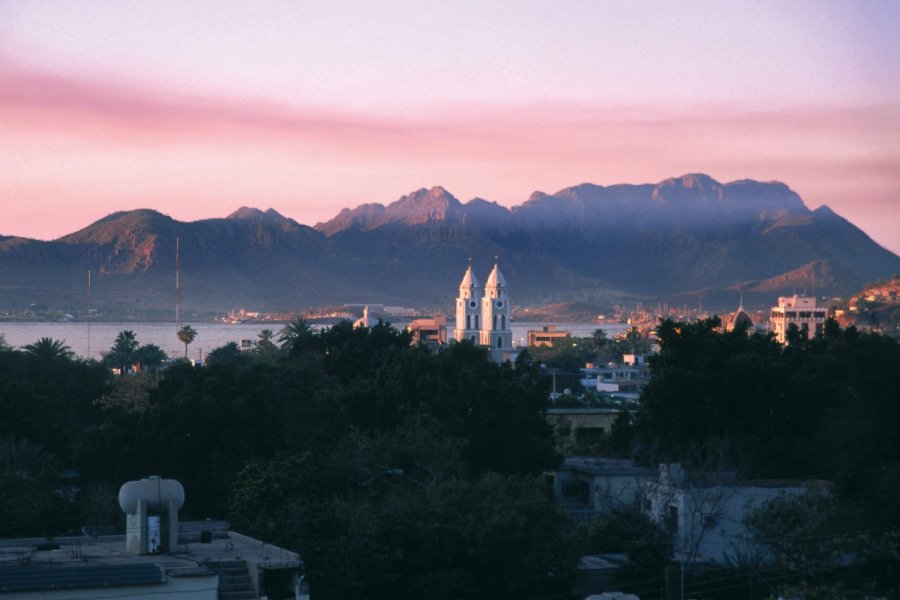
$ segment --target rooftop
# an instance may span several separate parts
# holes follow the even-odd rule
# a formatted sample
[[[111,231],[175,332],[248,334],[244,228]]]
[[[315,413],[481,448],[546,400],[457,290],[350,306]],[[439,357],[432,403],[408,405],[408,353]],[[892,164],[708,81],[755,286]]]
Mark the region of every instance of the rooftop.
[[[298,554],[226,529],[221,521],[181,522],[184,535],[179,537],[178,551],[166,554],[133,555],[126,552],[126,535],[57,537],[50,541],[44,538],[0,539],[0,593],[27,590],[52,589],[70,589],[88,587],[112,587],[161,584],[171,577],[210,577],[215,574],[208,566],[225,561],[245,561],[264,569],[298,568],[302,563]],[[200,531],[210,531],[213,536],[200,536]],[[204,544],[201,537],[210,540]]]

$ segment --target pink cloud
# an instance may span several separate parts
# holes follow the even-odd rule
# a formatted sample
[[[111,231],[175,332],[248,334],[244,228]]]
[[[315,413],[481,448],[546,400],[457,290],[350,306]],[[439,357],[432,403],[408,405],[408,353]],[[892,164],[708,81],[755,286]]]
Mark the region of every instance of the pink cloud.
[[[883,199],[900,196],[900,151],[893,133],[900,129],[900,104],[751,111],[727,106],[670,109],[650,106],[601,106],[573,103],[518,105],[445,105],[409,114],[367,114],[340,107],[297,107],[244,98],[198,96],[116,80],[84,79],[5,66],[0,70],[0,151],[11,165],[0,174],[0,201],[24,201],[37,212],[30,217],[25,209],[3,223],[4,233],[55,236],[85,225],[78,214],[98,216],[139,203],[170,211],[177,219],[219,216],[241,203],[256,202],[275,207],[307,223],[329,218],[342,207],[365,201],[386,202],[415,187],[442,184],[463,199],[479,196],[509,204],[522,202],[535,188],[550,192],[585,181],[603,184],[656,181],[687,172],[704,171],[723,181],[744,178],[786,181],[814,207],[825,202],[852,220],[862,219],[882,243],[900,251],[900,235],[883,225],[900,223],[900,207]],[[47,224],[46,214],[59,214],[59,221]],[[45,234],[33,229],[42,221]]]

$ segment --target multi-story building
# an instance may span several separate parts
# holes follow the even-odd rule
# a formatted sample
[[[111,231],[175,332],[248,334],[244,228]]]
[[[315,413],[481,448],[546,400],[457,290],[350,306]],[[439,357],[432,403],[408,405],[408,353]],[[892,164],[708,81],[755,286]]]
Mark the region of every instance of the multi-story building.
[[[529,347],[553,346],[556,341],[568,339],[572,336],[570,331],[557,330],[554,325],[543,325],[540,330],[529,330],[527,333],[527,343]]]
[[[827,315],[827,309],[816,306],[816,301],[814,297],[800,296],[778,297],[778,305],[771,308],[770,319],[771,329],[779,343],[786,344],[787,332],[791,324],[795,324],[804,338],[809,339],[822,334],[824,330],[824,325]]]
[[[492,356],[498,359],[512,350],[512,333],[510,321],[510,308],[506,282],[496,263],[482,289],[469,265],[459,287],[459,294],[456,300],[456,324],[454,330],[454,338],[458,341],[466,340],[490,348]]]

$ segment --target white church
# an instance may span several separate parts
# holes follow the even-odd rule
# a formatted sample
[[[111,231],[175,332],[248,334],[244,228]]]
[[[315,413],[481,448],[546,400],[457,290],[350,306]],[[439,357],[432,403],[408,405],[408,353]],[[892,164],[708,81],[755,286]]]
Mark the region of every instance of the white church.
[[[456,317],[454,337],[457,341],[469,340],[476,344],[489,348],[494,359],[500,361],[510,357],[513,351],[513,339],[509,314],[509,300],[506,282],[496,262],[483,288],[479,284],[470,263],[459,286],[459,294],[456,300]]]

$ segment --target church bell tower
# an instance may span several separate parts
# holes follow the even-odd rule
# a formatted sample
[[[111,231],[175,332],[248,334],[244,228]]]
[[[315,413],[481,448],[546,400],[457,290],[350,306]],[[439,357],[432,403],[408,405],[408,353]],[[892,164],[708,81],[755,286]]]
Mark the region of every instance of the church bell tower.
[[[482,326],[480,334],[481,345],[490,347],[492,352],[512,349],[512,334],[509,316],[509,302],[506,282],[496,262],[486,282],[482,302]]]
[[[458,341],[469,340],[478,345],[480,341],[482,291],[470,263],[459,286],[459,294],[456,300],[456,323],[454,331],[454,338]]]

